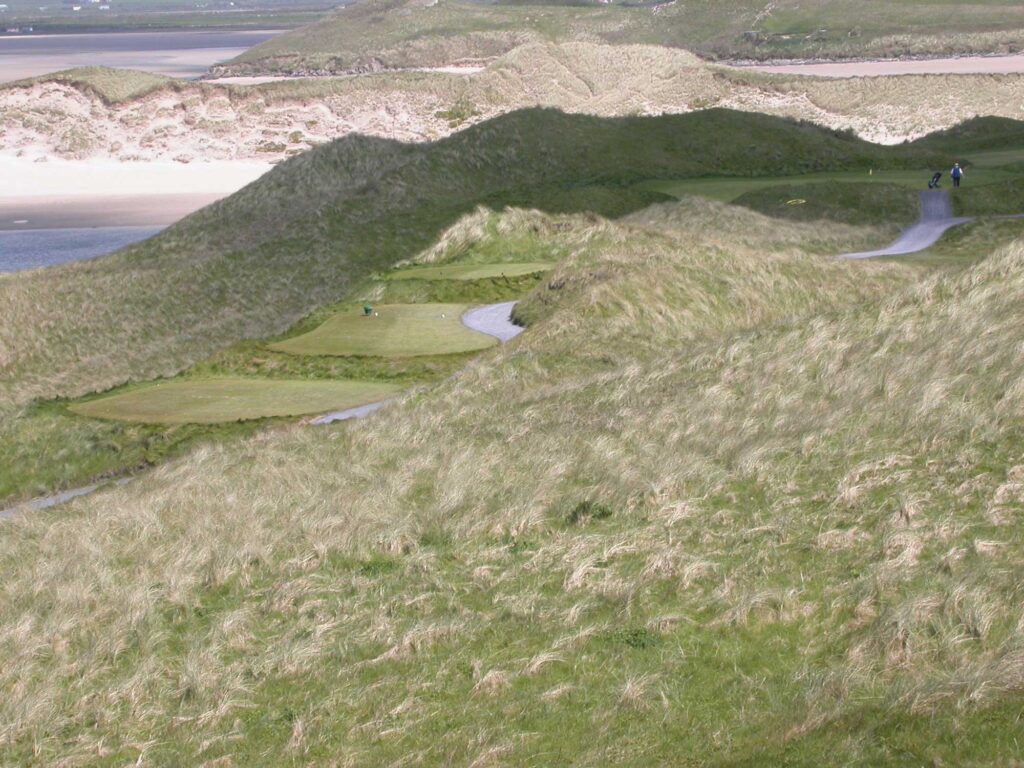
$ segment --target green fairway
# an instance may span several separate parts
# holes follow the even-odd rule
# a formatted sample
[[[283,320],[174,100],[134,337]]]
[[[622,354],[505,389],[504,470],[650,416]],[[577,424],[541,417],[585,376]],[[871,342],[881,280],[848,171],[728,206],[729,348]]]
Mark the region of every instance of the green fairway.
[[[391,280],[461,280],[465,281],[499,277],[515,277],[549,271],[553,265],[549,263],[532,262],[530,263],[466,264],[457,264],[433,267],[418,267],[393,271],[385,277]]]
[[[119,394],[71,406],[71,410],[82,415],[99,418],[154,423],[213,423],[309,414],[354,407],[381,400],[396,393],[401,388],[387,384],[352,381],[251,379],[234,377],[187,380],[153,384]]]
[[[971,153],[971,163],[980,167],[995,167],[1024,162],[1024,149],[1020,148],[1012,148],[1010,149],[1002,149],[976,153]]]
[[[884,185],[899,185],[917,189],[925,189],[932,173],[926,168],[919,171],[908,171],[904,170],[864,172],[860,171],[817,173],[772,177],[707,177],[684,179],[654,180],[642,182],[638,185],[643,190],[660,192],[680,198],[689,195],[696,195],[724,202],[730,202],[747,193],[783,185],[807,184],[833,182],[851,182]],[[996,183],[1013,177],[1013,173],[986,165],[968,168],[964,183],[974,186]],[[944,182],[949,186],[948,176]]]
[[[373,316],[366,317],[357,309],[339,313],[311,332],[270,345],[272,349],[293,354],[312,355],[405,357],[450,354],[480,350],[496,344],[496,339],[470,330],[462,325],[460,319],[469,306],[462,304],[394,304],[375,307]]]

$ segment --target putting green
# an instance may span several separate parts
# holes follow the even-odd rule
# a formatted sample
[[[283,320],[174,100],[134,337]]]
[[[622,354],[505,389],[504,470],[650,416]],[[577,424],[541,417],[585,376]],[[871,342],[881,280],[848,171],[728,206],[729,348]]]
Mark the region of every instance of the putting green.
[[[537,262],[512,262],[493,264],[459,264],[431,267],[420,267],[398,270],[386,275],[388,280],[473,280],[497,277],[513,277],[550,271],[553,265],[549,263]]]
[[[226,377],[165,382],[148,385],[119,394],[73,405],[70,410],[82,415],[113,420],[173,424],[230,422],[278,416],[293,416],[345,409],[378,401],[397,393],[401,388],[394,385],[352,381],[308,380],[281,380]]]
[[[481,350],[497,343],[494,338],[468,329],[461,324],[461,316],[469,307],[461,304],[395,304],[374,306],[374,315],[366,318],[359,309],[339,313],[309,333],[270,345],[270,349],[301,355],[406,357],[449,354]]]

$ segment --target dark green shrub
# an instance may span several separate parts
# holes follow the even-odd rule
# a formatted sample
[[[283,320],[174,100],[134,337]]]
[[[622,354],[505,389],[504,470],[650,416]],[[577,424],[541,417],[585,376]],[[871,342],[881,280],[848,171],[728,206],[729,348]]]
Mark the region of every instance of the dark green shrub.
[[[610,518],[613,512],[610,507],[602,503],[589,500],[580,501],[568,514],[568,522],[573,525],[584,525],[593,520],[600,520]]]

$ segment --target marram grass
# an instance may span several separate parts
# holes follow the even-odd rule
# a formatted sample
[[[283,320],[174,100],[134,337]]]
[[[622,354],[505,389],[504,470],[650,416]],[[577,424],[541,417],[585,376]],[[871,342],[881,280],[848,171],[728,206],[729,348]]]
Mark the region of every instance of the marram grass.
[[[392,764],[988,764],[1012,761],[1022,678],[1019,595],[1021,544],[1014,522],[1024,509],[1024,391],[1020,384],[1024,245],[1012,244],[966,270],[936,274],[893,263],[844,263],[814,254],[822,237],[848,237],[857,230],[839,225],[781,223],[741,210],[690,202],[646,211],[619,225],[577,219],[553,229],[572,254],[522,307],[534,319],[527,333],[432,388],[421,388],[367,421],[320,430],[292,429],[200,451],[132,485],[0,526],[0,567],[5,575],[0,614],[0,745],[9,764],[211,763]],[[708,224],[698,232],[682,225],[696,215]]]

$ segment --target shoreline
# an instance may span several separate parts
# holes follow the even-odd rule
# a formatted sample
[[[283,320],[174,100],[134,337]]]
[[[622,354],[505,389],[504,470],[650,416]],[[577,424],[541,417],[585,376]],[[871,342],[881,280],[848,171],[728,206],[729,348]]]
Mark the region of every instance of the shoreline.
[[[160,36],[169,33],[201,33],[216,34],[224,32],[229,32],[233,34],[246,34],[261,35],[265,34],[278,35],[293,29],[289,28],[272,29],[241,27],[218,26],[214,28],[174,27],[155,29],[128,29],[120,30],[60,32],[13,34],[0,32],[0,39],[20,39],[42,40],[56,38],[66,39],[72,37],[91,37],[101,35],[141,35]]]
[[[274,166],[268,163],[217,161],[183,164],[172,161],[125,163],[109,160],[74,161],[51,159],[44,163],[25,159],[0,156],[0,177],[18,180],[0,193],[0,231],[23,231],[49,229],[81,229],[101,227],[132,227],[167,226],[208,205],[232,194],[260,177]]]
[[[3,198],[128,196],[155,194],[229,194],[256,180],[274,167],[271,162],[226,160],[196,161],[185,163],[169,160],[123,162],[111,159],[68,160],[49,156],[45,161],[0,154],[0,178],[16,180],[4,190]]]
[[[78,67],[97,66],[132,69],[178,78],[201,77],[213,66],[231,61],[246,51],[281,34],[281,30],[241,30],[188,29],[179,31],[163,31],[143,30],[116,32],[77,31],[64,34],[45,34],[7,35],[0,37],[0,82],[14,82]]]

